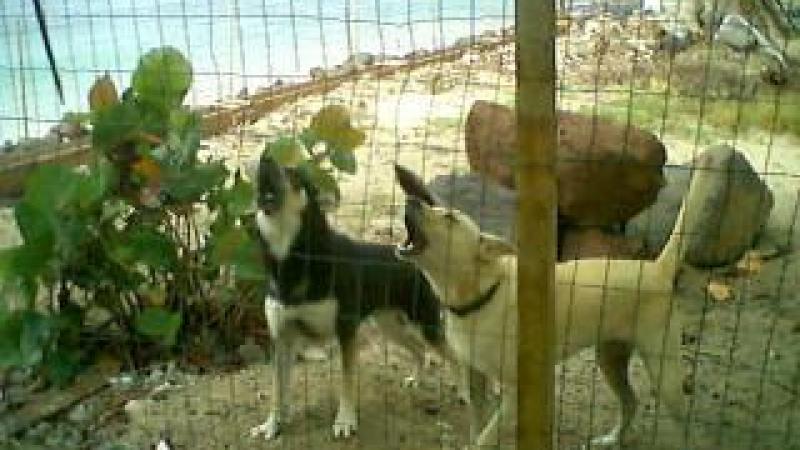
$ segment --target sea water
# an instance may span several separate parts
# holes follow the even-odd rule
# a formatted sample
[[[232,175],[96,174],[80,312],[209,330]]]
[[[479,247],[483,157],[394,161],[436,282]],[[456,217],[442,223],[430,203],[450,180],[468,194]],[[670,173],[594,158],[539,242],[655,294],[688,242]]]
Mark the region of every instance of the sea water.
[[[31,0],[0,0],[0,143],[43,135],[68,111],[87,111],[87,92],[96,77],[108,72],[119,86],[126,87],[139,56],[156,46],[171,45],[186,53],[194,67],[194,85],[186,101],[193,105],[209,104],[280,81],[286,83],[305,80],[312,67],[330,68],[341,63],[352,53],[364,52],[377,55],[398,56],[419,49],[435,50],[452,45],[457,39],[513,25],[514,0],[72,0],[43,0],[49,33],[64,89],[64,104],[60,103],[50,71]]]

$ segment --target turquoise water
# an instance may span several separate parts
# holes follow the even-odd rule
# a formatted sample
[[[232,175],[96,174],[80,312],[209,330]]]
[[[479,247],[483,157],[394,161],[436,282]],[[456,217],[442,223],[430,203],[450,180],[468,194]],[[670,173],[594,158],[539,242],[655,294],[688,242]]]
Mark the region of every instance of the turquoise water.
[[[153,46],[173,45],[188,55],[195,68],[195,85],[187,100],[191,104],[206,104],[236,95],[244,86],[250,90],[273,83],[277,79],[288,81],[304,79],[312,66],[331,67],[342,62],[348,55],[347,0],[51,0],[43,1],[59,70],[65,90],[65,105],[59,104],[30,0],[0,0],[0,142],[44,134],[65,112],[87,110],[86,94],[96,76],[108,70],[119,86],[126,86],[138,57]],[[513,24],[514,0],[348,0],[354,11],[353,46],[355,51],[389,55],[403,55],[414,49],[437,49],[451,44],[458,38]]]

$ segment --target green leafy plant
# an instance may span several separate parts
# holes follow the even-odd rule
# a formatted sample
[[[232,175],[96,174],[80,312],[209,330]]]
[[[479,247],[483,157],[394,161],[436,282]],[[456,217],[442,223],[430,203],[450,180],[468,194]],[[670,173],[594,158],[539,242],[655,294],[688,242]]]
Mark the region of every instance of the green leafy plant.
[[[182,104],[192,82],[192,66],[177,49],[165,47],[152,50],[141,58],[127,90],[120,97],[110,76],[99,77],[89,95],[93,159],[83,171],[60,165],[39,166],[28,178],[24,196],[13,209],[23,243],[0,252],[0,367],[33,367],[56,384],[66,381],[101,350],[116,349],[133,365],[192,343],[192,336],[207,335],[208,329],[242,339],[241,330],[230,321],[243,320],[242,304],[260,299],[266,275],[254,226],[254,188],[237,172],[232,174],[222,161],[200,161],[200,118]],[[305,171],[320,189],[339,194],[334,171],[356,172],[354,149],[364,141],[364,134],[352,127],[346,108],[328,105],[314,117],[311,124],[297,136],[280,136],[264,148],[282,163]],[[102,349],[98,343],[115,343]]]

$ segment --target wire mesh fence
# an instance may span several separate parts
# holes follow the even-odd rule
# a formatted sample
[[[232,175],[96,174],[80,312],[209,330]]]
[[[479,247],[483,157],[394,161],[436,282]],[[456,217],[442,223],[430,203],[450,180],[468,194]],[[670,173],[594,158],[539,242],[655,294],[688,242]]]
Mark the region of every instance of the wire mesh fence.
[[[516,421],[511,407],[499,416],[499,433],[484,428],[504,400],[515,404],[516,364],[516,294],[516,217],[517,87],[516,27],[514,2],[466,0],[115,1],[46,2],[43,12],[65,98],[59,100],[31,0],[0,2],[0,193],[2,209],[2,311],[3,425],[10,448],[204,448],[459,448],[473,441],[514,446]],[[798,5],[780,1],[567,1],[555,2],[558,147],[554,170],[558,186],[555,322],[557,364],[553,448],[626,444],[626,448],[787,449],[800,446],[794,428],[800,368],[795,349],[799,333],[797,238],[800,199]],[[619,435],[592,441],[632,417]],[[397,164],[412,174],[398,184]],[[676,253],[665,252],[676,229]],[[684,222],[675,221],[684,203]]]

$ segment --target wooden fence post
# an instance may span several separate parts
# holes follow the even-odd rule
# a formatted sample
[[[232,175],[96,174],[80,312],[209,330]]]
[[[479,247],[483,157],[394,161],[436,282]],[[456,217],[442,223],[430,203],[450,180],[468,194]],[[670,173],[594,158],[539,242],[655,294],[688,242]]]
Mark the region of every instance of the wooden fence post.
[[[516,28],[518,149],[517,170],[518,207],[517,224],[519,264],[518,269],[519,339],[518,366],[518,381],[519,385],[517,446],[518,450],[551,450],[553,446],[554,375],[555,355],[554,275],[556,248],[556,205],[555,160],[557,140],[555,101],[555,2],[551,0],[517,0]]]

